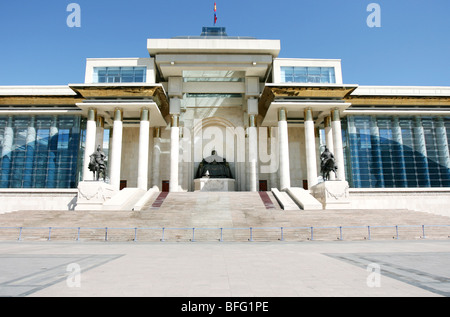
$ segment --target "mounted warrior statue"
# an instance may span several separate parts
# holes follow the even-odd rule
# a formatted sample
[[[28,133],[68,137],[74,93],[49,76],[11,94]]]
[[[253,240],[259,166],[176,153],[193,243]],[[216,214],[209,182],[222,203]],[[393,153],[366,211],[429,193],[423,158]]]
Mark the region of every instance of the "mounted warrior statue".
[[[105,160],[106,156],[104,152],[102,151],[101,150],[100,145],[98,145],[96,152],[90,155],[90,162],[88,167],[90,171],[94,172],[94,179],[97,181],[101,179],[104,180],[106,175],[105,176],[106,167]]]
[[[323,152],[320,157],[321,163],[321,173],[324,180],[324,181],[329,180],[331,170],[332,171],[333,171],[337,178],[337,167],[334,156],[328,149],[325,145],[325,149]]]

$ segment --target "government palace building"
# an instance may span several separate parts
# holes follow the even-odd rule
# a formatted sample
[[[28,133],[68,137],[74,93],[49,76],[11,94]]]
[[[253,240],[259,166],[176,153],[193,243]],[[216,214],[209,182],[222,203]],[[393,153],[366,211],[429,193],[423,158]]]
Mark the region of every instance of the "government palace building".
[[[280,58],[281,41],[228,36],[224,27],[204,27],[200,36],[182,36],[166,39],[152,38],[147,40],[147,58],[87,58],[84,82],[57,86],[0,86],[0,212],[31,209],[46,210],[109,209],[135,208],[154,192],[230,191],[243,192],[272,191],[281,204],[288,198],[303,209],[340,208],[377,208],[392,207],[445,212],[450,199],[450,87],[414,86],[364,86],[344,81],[340,59]],[[321,156],[325,149],[332,153],[337,168],[326,181],[321,172]],[[94,153],[102,153],[106,169],[98,181],[90,165]]]

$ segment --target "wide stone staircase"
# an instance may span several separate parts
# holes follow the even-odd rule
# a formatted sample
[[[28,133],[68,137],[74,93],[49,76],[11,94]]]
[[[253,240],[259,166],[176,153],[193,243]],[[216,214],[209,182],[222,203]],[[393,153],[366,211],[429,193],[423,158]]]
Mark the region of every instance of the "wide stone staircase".
[[[282,210],[272,192],[199,192],[165,193],[155,192],[140,211],[112,211],[19,211],[0,215],[0,241],[33,241],[40,240],[63,241],[126,241],[149,242],[222,241],[226,242],[243,241],[277,241],[340,240],[432,239],[448,239],[450,235],[450,217],[435,215],[430,213],[405,210]]]

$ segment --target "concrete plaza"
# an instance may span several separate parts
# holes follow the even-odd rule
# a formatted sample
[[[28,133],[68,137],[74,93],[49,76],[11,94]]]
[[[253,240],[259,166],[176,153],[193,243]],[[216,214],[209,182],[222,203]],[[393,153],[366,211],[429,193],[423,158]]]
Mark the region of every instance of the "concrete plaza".
[[[187,297],[342,297],[361,297],[384,296],[407,297],[450,296],[450,240],[436,241],[429,240],[409,241],[395,240],[391,241],[342,241],[326,242],[312,241],[296,243],[291,242],[253,243],[222,242],[210,243],[149,243],[131,242],[127,243],[33,242],[0,242],[0,296],[81,297],[110,296]]]

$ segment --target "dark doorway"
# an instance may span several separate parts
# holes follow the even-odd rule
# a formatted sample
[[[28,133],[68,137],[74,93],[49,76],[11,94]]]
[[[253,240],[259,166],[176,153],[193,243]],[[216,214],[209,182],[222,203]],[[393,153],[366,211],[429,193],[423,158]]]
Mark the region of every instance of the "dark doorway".
[[[308,190],[308,181],[307,180],[303,180],[303,189]]]
[[[169,192],[169,181],[167,180],[163,180],[162,183],[162,192]]]
[[[267,180],[259,180],[259,191],[265,191],[269,190],[266,188],[268,187],[267,184]]]
[[[127,187],[127,180],[121,180],[120,183],[120,190],[121,190]]]

